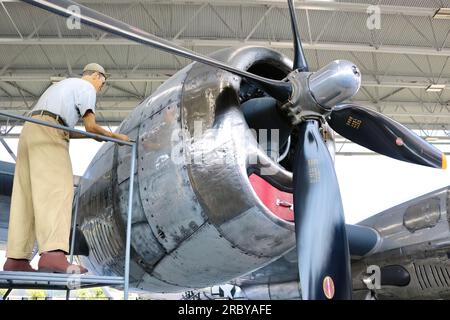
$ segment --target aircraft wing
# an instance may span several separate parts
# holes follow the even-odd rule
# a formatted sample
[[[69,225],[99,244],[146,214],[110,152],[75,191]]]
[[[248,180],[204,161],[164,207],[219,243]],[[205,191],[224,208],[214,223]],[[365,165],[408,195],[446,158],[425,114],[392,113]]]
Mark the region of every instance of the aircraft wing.
[[[7,238],[7,231],[9,220],[10,201],[12,192],[13,181],[15,165],[14,163],[0,161],[0,250],[4,250]]]
[[[270,264],[247,275],[236,280],[235,284],[238,285],[248,298],[253,299],[296,299],[300,298],[298,285],[299,281],[296,249],[294,248],[281,257]],[[380,241],[377,233],[370,228],[356,225],[346,225],[348,239],[349,239],[350,252],[353,262],[365,255],[370,255],[370,252],[376,248]]]
[[[450,186],[418,197],[377,214],[357,224],[360,227],[367,227],[377,232],[378,238],[374,246],[366,254],[361,255],[361,241],[364,241],[364,237],[352,235],[352,226],[347,226],[347,231],[352,259],[353,297],[357,299],[373,298],[386,299],[433,299],[450,298],[450,221],[448,213],[450,206]],[[299,299],[297,256],[294,248],[284,256],[264,267],[235,280],[233,284],[238,285],[248,299]],[[377,268],[379,272],[379,279],[375,277]]]

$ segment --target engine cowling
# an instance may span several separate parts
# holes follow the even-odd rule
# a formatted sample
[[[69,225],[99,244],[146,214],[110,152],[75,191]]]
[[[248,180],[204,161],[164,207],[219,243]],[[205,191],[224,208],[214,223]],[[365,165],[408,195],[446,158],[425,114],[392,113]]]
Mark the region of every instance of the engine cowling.
[[[292,175],[266,154],[259,146],[239,108],[242,99],[250,99],[258,93],[235,75],[194,62],[180,71],[160,87],[155,93],[140,104],[122,123],[119,130],[138,142],[138,153],[133,200],[131,286],[156,292],[173,292],[205,287],[226,282],[268,264],[295,246],[294,223],[285,215],[292,209],[287,206],[278,212],[265,204],[253,179],[249,179],[250,168],[258,167],[266,173],[267,191],[273,198],[290,188]],[[128,147],[107,143],[100,150],[88,168],[81,182],[78,219],[77,224],[90,250],[84,261],[92,271],[100,274],[123,275],[126,213],[129,183],[130,151]],[[233,66],[268,76],[281,77],[290,71],[292,62],[275,51],[260,47],[245,47],[234,49],[223,49],[212,56]]]

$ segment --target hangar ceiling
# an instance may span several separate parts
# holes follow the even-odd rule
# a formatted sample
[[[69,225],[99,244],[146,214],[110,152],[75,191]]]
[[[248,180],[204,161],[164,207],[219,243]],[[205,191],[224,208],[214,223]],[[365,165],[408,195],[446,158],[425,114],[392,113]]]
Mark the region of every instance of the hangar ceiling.
[[[450,20],[433,18],[439,8],[450,7],[450,0],[375,0],[305,1],[297,0],[296,4],[300,30],[308,60],[313,71],[336,59],[348,59],[357,64],[363,73],[363,87],[353,100],[382,112],[426,136],[445,136],[450,131]],[[53,81],[80,74],[82,67],[89,62],[101,62],[112,76],[98,98],[98,114],[102,124],[117,125],[145,97],[151,94],[160,84],[190,61],[124,40],[85,26],[71,31],[66,25],[66,20],[16,0],[0,0],[0,110],[22,115],[30,110],[36,100]],[[158,1],[81,0],[79,2],[99,11],[198,52],[208,54],[221,48],[238,45],[261,45],[274,48],[291,57],[293,53],[286,0],[164,0]],[[367,10],[370,5],[377,5],[381,10],[380,29],[368,28],[367,23],[371,17]],[[441,92],[429,92],[425,90],[432,84],[447,85]]]

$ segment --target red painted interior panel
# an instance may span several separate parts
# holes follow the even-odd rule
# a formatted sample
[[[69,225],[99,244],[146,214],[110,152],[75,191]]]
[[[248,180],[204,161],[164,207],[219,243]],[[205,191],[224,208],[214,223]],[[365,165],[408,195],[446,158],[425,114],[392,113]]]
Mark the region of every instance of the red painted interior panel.
[[[252,173],[249,178],[251,184],[258,196],[267,208],[274,214],[280,218],[289,221],[294,221],[293,202],[293,195],[279,190],[271,185],[266,181],[257,175]]]

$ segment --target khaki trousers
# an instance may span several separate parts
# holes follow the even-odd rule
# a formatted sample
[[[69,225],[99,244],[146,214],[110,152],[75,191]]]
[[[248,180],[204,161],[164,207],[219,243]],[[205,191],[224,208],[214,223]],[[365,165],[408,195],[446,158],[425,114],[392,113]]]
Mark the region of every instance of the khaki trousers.
[[[34,245],[36,239],[38,244],[39,254],[46,251],[57,250],[69,251],[69,241],[71,222],[71,216],[73,196],[73,178],[72,167],[69,154],[69,133],[62,130],[39,125],[27,122],[24,126],[19,139],[18,150],[12,193],[7,248],[7,258],[30,259]],[[45,121],[57,123],[52,117],[44,115],[36,115],[32,117]]]

